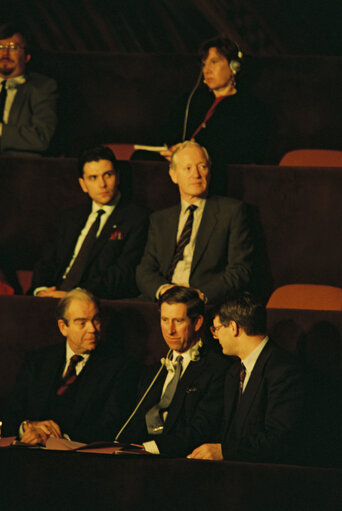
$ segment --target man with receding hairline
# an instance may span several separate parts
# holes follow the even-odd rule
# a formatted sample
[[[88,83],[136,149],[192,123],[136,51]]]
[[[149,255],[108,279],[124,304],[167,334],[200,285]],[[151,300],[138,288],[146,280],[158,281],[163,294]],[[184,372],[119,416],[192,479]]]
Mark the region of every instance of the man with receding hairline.
[[[74,440],[84,442],[113,439],[113,432],[119,427],[132,405],[137,375],[135,367],[120,353],[113,340],[102,339],[101,319],[98,301],[86,290],[76,288],[61,299],[57,307],[58,327],[66,342],[41,348],[27,354],[3,416],[3,430],[7,436],[18,434],[22,441],[29,444],[45,443],[49,437],[58,437],[67,436]]]
[[[142,295],[150,300],[155,300],[172,285],[187,285],[199,290],[209,304],[217,304],[235,292],[249,289],[254,269],[254,247],[244,204],[235,199],[221,196],[207,196],[210,179],[210,159],[206,150],[194,141],[185,141],[173,152],[169,171],[172,181],[178,185],[181,201],[179,205],[151,214],[148,238],[143,258],[137,268],[137,284]]]

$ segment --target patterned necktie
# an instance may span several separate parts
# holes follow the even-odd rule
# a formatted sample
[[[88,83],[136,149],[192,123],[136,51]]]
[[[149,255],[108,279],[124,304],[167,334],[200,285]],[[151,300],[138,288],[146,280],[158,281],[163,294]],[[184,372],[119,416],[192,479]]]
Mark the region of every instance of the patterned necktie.
[[[2,88],[0,94],[0,122],[3,122],[3,117],[4,111],[7,95],[6,81],[5,79],[2,83]]]
[[[72,289],[77,286],[80,282],[88,263],[91,251],[93,247],[100,224],[101,215],[104,214],[104,210],[101,209],[97,211],[97,216],[95,220],[91,226],[75,259],[66,277],[59,286],[61,290],[68,291]]]
[[[240,400],[243,393],[243,387],[246,374],[246,368],[242,362],[241,365],[239,376],[239,400]]]
[[[163,433],[164,425],[164,421],[162,417],[163,412],[168,409],[172,401],[178,385],[180,378],[182,370],[182,362],[183,358],[180,354],[176,359],[175,373],[174,376],[167,386],[163,395],[160,400],[158,404],[154,406],[146,413],[145,418],[147,429],[149,434],[159,435]]]
[[[67,370],[62,380],[61,384],[57,391],[57,395],[61,396],[67,389],[76,379],[77,378],[76,371],[76,367],[78,363],[82,360],[83,360],[83,356],[79,355],[73,355],[70,360]]]
[[[176,247],[174,255],[167,273],[166,278],[171,281],[173,273],[178,262],[183,259],[183,255],[185,247],[190,241],[192,231],[194,212],[198,207],[194,205],[190,205],[187,209],[189,210],[189,214],[181,234]]]

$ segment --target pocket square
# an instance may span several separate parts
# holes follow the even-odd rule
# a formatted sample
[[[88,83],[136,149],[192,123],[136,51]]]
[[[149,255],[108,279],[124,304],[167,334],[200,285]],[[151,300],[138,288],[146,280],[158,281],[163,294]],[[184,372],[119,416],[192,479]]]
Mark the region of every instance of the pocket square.
[[[123,235],[121,231],[120,230],[117,230],[113,231],[110,235],[109,239],[112,240],[121,240],[123,239]]]

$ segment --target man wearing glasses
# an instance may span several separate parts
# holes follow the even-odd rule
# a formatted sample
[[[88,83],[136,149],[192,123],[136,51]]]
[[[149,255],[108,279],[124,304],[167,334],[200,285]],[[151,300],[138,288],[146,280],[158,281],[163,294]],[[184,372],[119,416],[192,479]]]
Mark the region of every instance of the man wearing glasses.
[[[225,459],[258,462],[288,463],[303,461],[305,457],[304,440],[306,404],[305,387],[302,371],[291,355],[271,341],[266,334],[266,309],[251,294],[246,293],[227,301],[219,307],[213,319],[212,334],[219,342],[225,355],[237,357],[236,361],[226,374],[224,402],[225,411],[219,443],[207,443],[197,447],[188,458],[219,460]]]
[[[77,287],[58,302],[57,311],[58,327],[66,342],[44,347],[27,354],[2,419],[4,435],[9,436],[18,434],[22,441],[29,444],[45,443],[49,437],[67,437],[77,441],[88,442],[113,439],[113,432],[121,426],[134,402],[137,377],[136,368],[118,352],[114,342],[101,341],[101,321],[98,303],[90,292]]]
[[[27,39],[21,27],[14,24],[8,23],[0,26],[0,154],[29,155],[36,155],[46,152],[56,129],[57,117],[56,119],[57,87],[56,83],[53,79],[38,73],[26,73],[26,66],[32,58],[27,43]]]

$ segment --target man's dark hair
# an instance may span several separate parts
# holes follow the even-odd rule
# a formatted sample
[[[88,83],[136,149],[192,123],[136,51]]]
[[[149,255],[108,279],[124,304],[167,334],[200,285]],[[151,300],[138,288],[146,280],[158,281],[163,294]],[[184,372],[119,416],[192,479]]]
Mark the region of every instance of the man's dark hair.
[[[219,36],[206,41],[202,43],[199,49],[198,53],[201,61],[207,58],[209,51],[209,49],[213,47],[229,61],[233,60],[242,61],[238,54],[241,50],[235,42],[231,40],[227,37]]]
[[[56,310],[56,314],[57,320],[61,319],[67,324],[68,321],[66,317],[67,311],[70,304],[73,300],[80,300],[89,302],[93,302],[97,307],[100,312],[100,305],[98,300],[92,293],[85,289],[79,288],[75,288],[67,293],[64,297],[59,300]]]
[[[20,34],[24,40],[25,46],[25,50],[26,54],[30,52],[30,48],[31,44],[30,37],[23,23],[19,22],[8,22],[0,25],[0,39],[6,39],[10,38],[15,34]]]
[[[180,303],[184,303],[187,307],[187,315],[193,323],[200,315],[204,316],[204,302],[199,296],[198,292],[194,289],[188,287],[182,286],[173,286],[161,295],[159,299],[159,310],[161,307],[162,303],[175,304]]]
[[[84,165],[89,162],[103,160],[111,161],[116,171],[119,171],[116,158],[113,151],[109,147],[99,146],[84,151],[79,158],[78,165],[79,174],[82,179],[84,170]]]
[[[218,316],[222,325],[227,326],[229,325],[230,321],[234,321],[244,330],[247,335],[263,335],[266,331],[266,308],[258,299],[251,294],[246,292],[228,300],[224,303],[214,312],[213,317]]]

